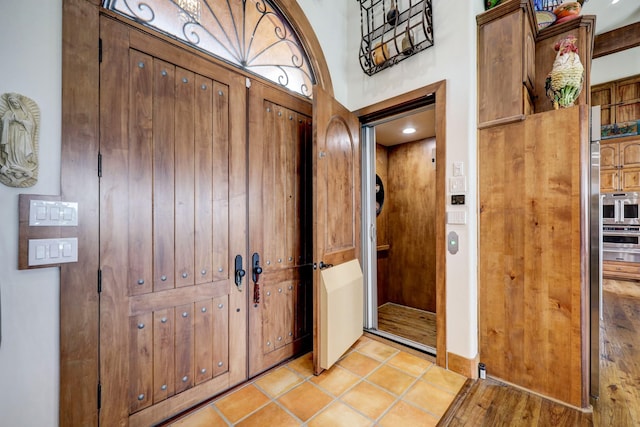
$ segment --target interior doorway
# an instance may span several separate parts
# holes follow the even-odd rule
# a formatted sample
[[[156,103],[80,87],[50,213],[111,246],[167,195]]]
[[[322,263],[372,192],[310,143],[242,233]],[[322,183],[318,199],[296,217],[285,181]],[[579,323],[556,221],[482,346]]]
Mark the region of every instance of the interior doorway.
[[[438,199],[438,183],[437,163],[438,143],[436,137],[436,107],[435,96],[421,98],[421,102],[415,102],[388,109],[372,117],[361,118],[363,129],[363,224],[368,227],[364,253],[366,277],[365,314],[365,329],[369,332],[434,355],[438,355],[438,290],[438,208],[445,202]]]

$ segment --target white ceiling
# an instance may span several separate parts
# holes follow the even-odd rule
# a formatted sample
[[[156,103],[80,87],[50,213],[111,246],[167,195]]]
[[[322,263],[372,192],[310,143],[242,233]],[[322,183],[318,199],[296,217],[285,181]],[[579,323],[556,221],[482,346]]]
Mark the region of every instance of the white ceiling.
[[[386,122],[375,126],[377,144],[390,146],[424,139],[435,136],[435,110],[431,109]],[[627,25],[640,22],[640,0],[619,0],[617,4],[612,4],[610,0],[586,0],[582,9],[582,15],[596,15],[596,35]],[[417,133],[410,135],[402,135],[401,130],[408,126],[416,127]]]
[[[596,29],[595,34],[600,34],[627,25],[640,22],[640,1],[636,0],[620,0],[615,4],[611,4],[611,0],[587,0],[583,5],[582,14],[587,15],[596,15]]]
[[[376,143],[386,146],[391,146],[421,140],[435,136],[435,108],[431,107],[425,111],[417,112],[382,123],[375,125]],[[406,135],[402,133],[402,130],[408,127],[413,127],[417,131],[415,133]]]

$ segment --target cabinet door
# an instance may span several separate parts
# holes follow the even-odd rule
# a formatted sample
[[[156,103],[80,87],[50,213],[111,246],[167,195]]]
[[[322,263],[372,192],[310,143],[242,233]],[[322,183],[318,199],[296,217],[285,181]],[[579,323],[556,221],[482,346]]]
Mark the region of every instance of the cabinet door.
[[[506,118],[523,115],[522,87],[523,77],[525,67],[522,62],[523,54],[523,29],[525,17],[521,8],[512,12],[479,26],[478,35],[478,68],[479,72],[478,84],[479,115],[478,120],[480,124]],[[500,46],[499,50],[495,46]]]
[[[621,182],[621,189],[625,191],[640,191],[640,168],[632,168],[630,169],[625,169],[621,170],[620,174]]]
[[[602,170],[600,176],[600,191],[604,193],[609,192],[614,192],[619,190],[619,173],[617,169],[611,169],[607,170]]]
[[[615,103],[617,103],[615,117],[617,123],[636,120],[640,119],[640,76],[637,77],[617,82],[615,95],[616,95]]]
[[[613,103],[613,83],[604,84],[592,87],[591,94],[591,105],[600,105],[601,109],[601,124],[604,125],[615,123],[615,109],[611,106]]]
[[[624,142],[619,144],[620,158],[620,165],[624,167],[640,167],[640,139],[635,141]]]
[[[616,169],[619,165],[619,144],[615,143],[605,144],[603,143],[600,148],[600,165],[601,169]]]

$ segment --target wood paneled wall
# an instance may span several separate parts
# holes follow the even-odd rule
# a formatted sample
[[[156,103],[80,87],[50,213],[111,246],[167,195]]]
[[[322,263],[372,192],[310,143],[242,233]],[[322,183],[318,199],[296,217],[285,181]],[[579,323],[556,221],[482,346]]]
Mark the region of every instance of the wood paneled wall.
[[[585,352],[581,318],[585,315],[581,295],[588,295],[583,283],[588,283],[582,272],[589,270],[583,263],[589,260],[582,255],[582,187],[586,181],[583,164],[588,164],[588,111],[586,105],[528,116],[525,121],[481,130],[479,136],[480,255],[479,322],[480,361],[486,364],[488,374],[578,407],[587,406],[584,380]]]
[[[423,140],[392,147],[388,149],[388,177],[385,192],[385,206],[382,210],[387,210],[387,233],[389,243],[387,296],[391,302],[409,306],[436,313],[436,243],[435,234],[436,172],[432,165],[432,151],[435,147],[435,140]]]

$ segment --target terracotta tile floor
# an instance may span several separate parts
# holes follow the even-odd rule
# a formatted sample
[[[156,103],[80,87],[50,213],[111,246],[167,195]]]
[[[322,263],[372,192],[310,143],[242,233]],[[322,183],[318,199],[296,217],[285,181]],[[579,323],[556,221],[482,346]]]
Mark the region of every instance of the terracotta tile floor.
[[[370,338],[362,337],[332,368],[317,376],[313,376],[311,352],[270,371],[233,392],[186,416],[170,425],[175,427],[266,426],[286,427],[291,426],[328,427],[347,426],[351,427],[368,426],[396,427],[401,426],[435,426],[465,382],[464,376],[439,368],[429,361]]]

